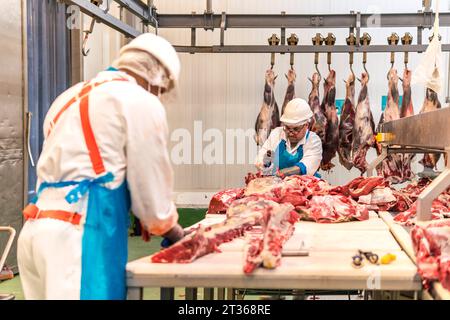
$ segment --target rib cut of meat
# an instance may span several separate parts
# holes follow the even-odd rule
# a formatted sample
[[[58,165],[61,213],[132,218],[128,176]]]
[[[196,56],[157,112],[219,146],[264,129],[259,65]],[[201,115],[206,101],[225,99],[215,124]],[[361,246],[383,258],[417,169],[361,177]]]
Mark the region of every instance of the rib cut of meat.
[[[429,288],[432,281],[438,280],[446,290],[450,290],[450,220],[439,221],[433,222],[425,227],[416,226],[412,229],[411,234],[414,249],[416,253],[416,260],[419,274],[421,275],[425,288]]]
[[[264,101],[263,103],[255,124],[255,132],[256,130],[255,139],[257,145],[262,146],[263,144],[269,136],[271,130],[279,126],[280,126],[280,120],[279,109],[277,104],[275,100],[274,92],[274,88],[275,82],[276,77],[273,71],[269,69],[266,72],[265,78],[264,97]]]
[[[257,200],[248,202],[246,206],[242,206],[238,210],[234,209],[233,214],[229,215],[227,210],[227,219],[223,222],[206,227],[201,226],[196,230],[189,234],[173,245],[155,254],[151,257],[151,261],[155,263],[189,263],[200,257],[213,252],[218,251],[218,246],[224,242],[228,242],[238,237],[243,236],[245,231],[258,224],[267,223],[269,214],[271,209],[279,204],[269,200]]]
[[[363,173],[367,170],[367,163],[366,158],[367,150],[374,145],[375,140],[374,135],[375,127],[373,117],[371,111],[367,85],[368,81],[368,77],[366,73],[363,73],[361,79],[361,90],[358,99],[355,116],[355,121],[353,135],[352,153],[353,155],[353,165]]]
[[[312,197],[308,204],[309,205],[301,210],[300,214],[301,220],[308,220],[320,223],[337,223],[358,220],[367,220],[369,217],[368,211],[366,207],[359,204],[349,197],[341,195],[326,195],[324,196],[316,196]]]
[[[354,102],[355,96],[355,78],[353,74],[351,74],[346,82],[346,97],[343,108],[341,113],[339,125],[339,143],[338,150],[339,160],[342,165],[349,171],[353,166],[352,161],[352,151],[353,131],[355,120],[355,106]]]
[[[313,113],[313,118],[310,123],[310,130],[316,133],[320,138],[323,144],[325,143],[326,129],[327,123],[327,119],[325,115],[325,110],[321,106],[319,98],[319,89],[320,77],[318,73],[314,73],[310,80],[312,84],[312,88],[309,97],[308,101]]]
[[[266,268],[272,269],[280,265],[281,259],[282,248],[285,242],[292,236],[294,229],[294,224],[298,219],[298,214],[293,210],[293,206],[289,204],[281,204],[283,205],[273,206],[269,215],[269,218],[265,224],[263,224],[259,233],[251,233],[251,237],[244,251],[245,262],[244,263],[244,273],[248,274],[254,271],[257,267],[262,266]]]
[[[213,196],[210,201],[207,213],[210,214],[225,213],[232,202],[237,199],[242,198],[244,194],[244,189],[240,188],[234,188],[232,189],[227,189],[219,192],[214,195]]]
[[[386,108],[383,113],[380,120],[380,124],[386,122],[399,119],[400,117],[399,102],[398,81],[398,77],[396,69],[392,68],[389,72],[389,88],[387,98],[387,103]],[[403,166],[402,161],[402,155],[396,154],[392,154],[387,156],[377,168],[378,175],[382,176],[388,180],[392,183],[399,183],[403,182],[403,177],[402,170]],[[381,147],[377,148],[378,154],[382,153],[381,152]]]
[[[325,114],[327,121],[325,139],[325,141],[322,145],[323,152],[322,156],[321,169],[323,170],[328,171],[334,167],[331,161],[335,157],[339,142],[339,121],[335,104],[336,89],[335,86],[336,75],[334,70],[331,70],[324,82],[324,95],[321,107]]]
[[[426,93],[423,105],[421,111],[420,109],[420,113],[423,113],[439,109],[441,108],[441,104],[438,98],[438,96],[436,92],[429,88],[426,88]],[[434,169],[440,157],[440,154],[425,154],[423,158],[420,162],[425,168],[427,168]]]
[[[284,101],[282,107],[281,115],[283,115],[285,108],[289,101],[290,101],[295,98],[295,86],[296,74],[294,70],[293,69],[289,69],[288,73],[285,75],[288,81],[288,86],[285,95]]]

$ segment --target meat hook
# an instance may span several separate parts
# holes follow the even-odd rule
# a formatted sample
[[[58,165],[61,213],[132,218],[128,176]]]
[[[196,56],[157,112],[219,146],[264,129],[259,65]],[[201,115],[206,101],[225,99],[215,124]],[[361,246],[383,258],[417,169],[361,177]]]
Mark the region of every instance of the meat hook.
[[[272,35],[269,39],[268,37],[268,42],[270,46],[274,46],[279,44],[280,40],[277,36],[276,34],[272,34]],[[273,51],[271,54],[271,70],[273,70],[273,67],[275,63],[275,54]]]
[[[82,48],[82,52],[83,56],[88,56],[90,49],[87,49],[86,51],[86,46],[89,35],[92,34],[95,23],[95,19],[93,18],[91,22],[91,24],[89,30],[86,30],[84,31],[85,35],[83,41]]]
[[[370,36],[366,31],[360,39],[360,44],[365,46],[370,44],[371,38]],[[367,53],[365,50],[363,53],[363,68],[365,72],[367,75],[367,82],[370,78],[369,73],[367,69],[366,68],[367,57]],[[360,83],[361,81],[361,79],[357,78]]]
[[[368,70],[366,69],[366,65],[367,64],[363,63],[363,68],[365,72],[367,75],[367,81],[369,81],[370,77]],[[361,79],[359,78],[355,78],[360,82],[361,82]]]
[[[318,64],[315,64],[315,68],[317,73],[318,73],[319,77],[319,83],[322,79],[322,77],[320,72],[318,68]],[[312,83],[312,80],[311,81]]]

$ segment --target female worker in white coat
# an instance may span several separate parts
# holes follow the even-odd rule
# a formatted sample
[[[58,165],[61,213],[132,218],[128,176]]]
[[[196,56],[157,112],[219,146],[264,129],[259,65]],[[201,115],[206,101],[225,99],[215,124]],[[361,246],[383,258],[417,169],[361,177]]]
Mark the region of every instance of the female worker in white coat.
[[[295,98],[288,103],[281,118],[282,126],[272,130],[268,138],[259,151],[255,163],[257,169],[268,175],[276,174],[287,175],[297,174],[300,175],[313,175],[320,177],[317,171],[320,165],[322,158],[322,144],[320,138],[313,132],[309,131],[309,122],[312,118],[313,114],[309,105],[305,100],[299,98]]]
[[[170,92],[176,86],[180,70],[179,58],[173,47],[163,38],[148,33],[140,36],[121,49],[119,57],[107,71],[100,72],[94,79],[71,87],[55,100],[46,116],[44,124],[45,141],[37,167],[37,196],[24,210],[25,223],[18,240],[18,263],[25,299],[126,299],[126,282],[125,267],[127,260],[129,209],[137,216],[148,234],[163,235],[173,243],[183,237],[184,231],[178,224],[178,215],[172,199],[173,173],[167,151],[168,129],[165,110],[159,99],[160,95]]]

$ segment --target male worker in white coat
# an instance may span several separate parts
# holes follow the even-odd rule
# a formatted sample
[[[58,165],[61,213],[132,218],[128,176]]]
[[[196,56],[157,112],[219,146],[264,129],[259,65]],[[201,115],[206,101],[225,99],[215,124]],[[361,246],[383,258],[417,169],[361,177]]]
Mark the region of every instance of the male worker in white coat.
[[[313,115],[310,107],[306,101],[299,98],[295,98],[288,103],[281,118],[282,126],[272,130],[268,138],[259,151],[255,162],[256,168],[266,175],[278,174],[283,176],[296,174],[299,175],[312,175],[320,177],[317,171],[320,165],[322,158],[322,144],[320,139],[315,133],[308,130],[309,122]]]
[[[180,61],[173,47],[161,37],[148,33],[140,36],[121,49],[119,57],[107,71],[100,72],[94,79],[71,87],[55,100],[46,116],[44,124],[45,141],[37,167],[37,198],[24,209],[25,224],[18,239],[18,258],[21,281],[26,299],[126,299],[126,281],[125,268],[127,260],[129,209],[137,216],[148,234],[162,235],[172,243],[177,241],[185,235],[178,222],[178,213],[172,200],[173,174],[167,150],[168,129],[165,110],[159,99],[161,94],[170,92],[176,86],[180,70]]]

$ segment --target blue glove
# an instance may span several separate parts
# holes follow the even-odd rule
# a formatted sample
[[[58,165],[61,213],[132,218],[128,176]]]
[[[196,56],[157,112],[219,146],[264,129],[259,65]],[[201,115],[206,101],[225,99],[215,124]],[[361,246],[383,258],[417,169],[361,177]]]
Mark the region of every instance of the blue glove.
[[[176,224],[173,228],[163,235],[163,239],[161,243],[161,247],[166,248],[170,246],[181,239],[185,236],[185,232],[183,228],[178,224]]]
[[[163,238],[163,240],[161,242],[161,247],[164,248],[170,247],[173,243],[172,241],[167,238]]]

